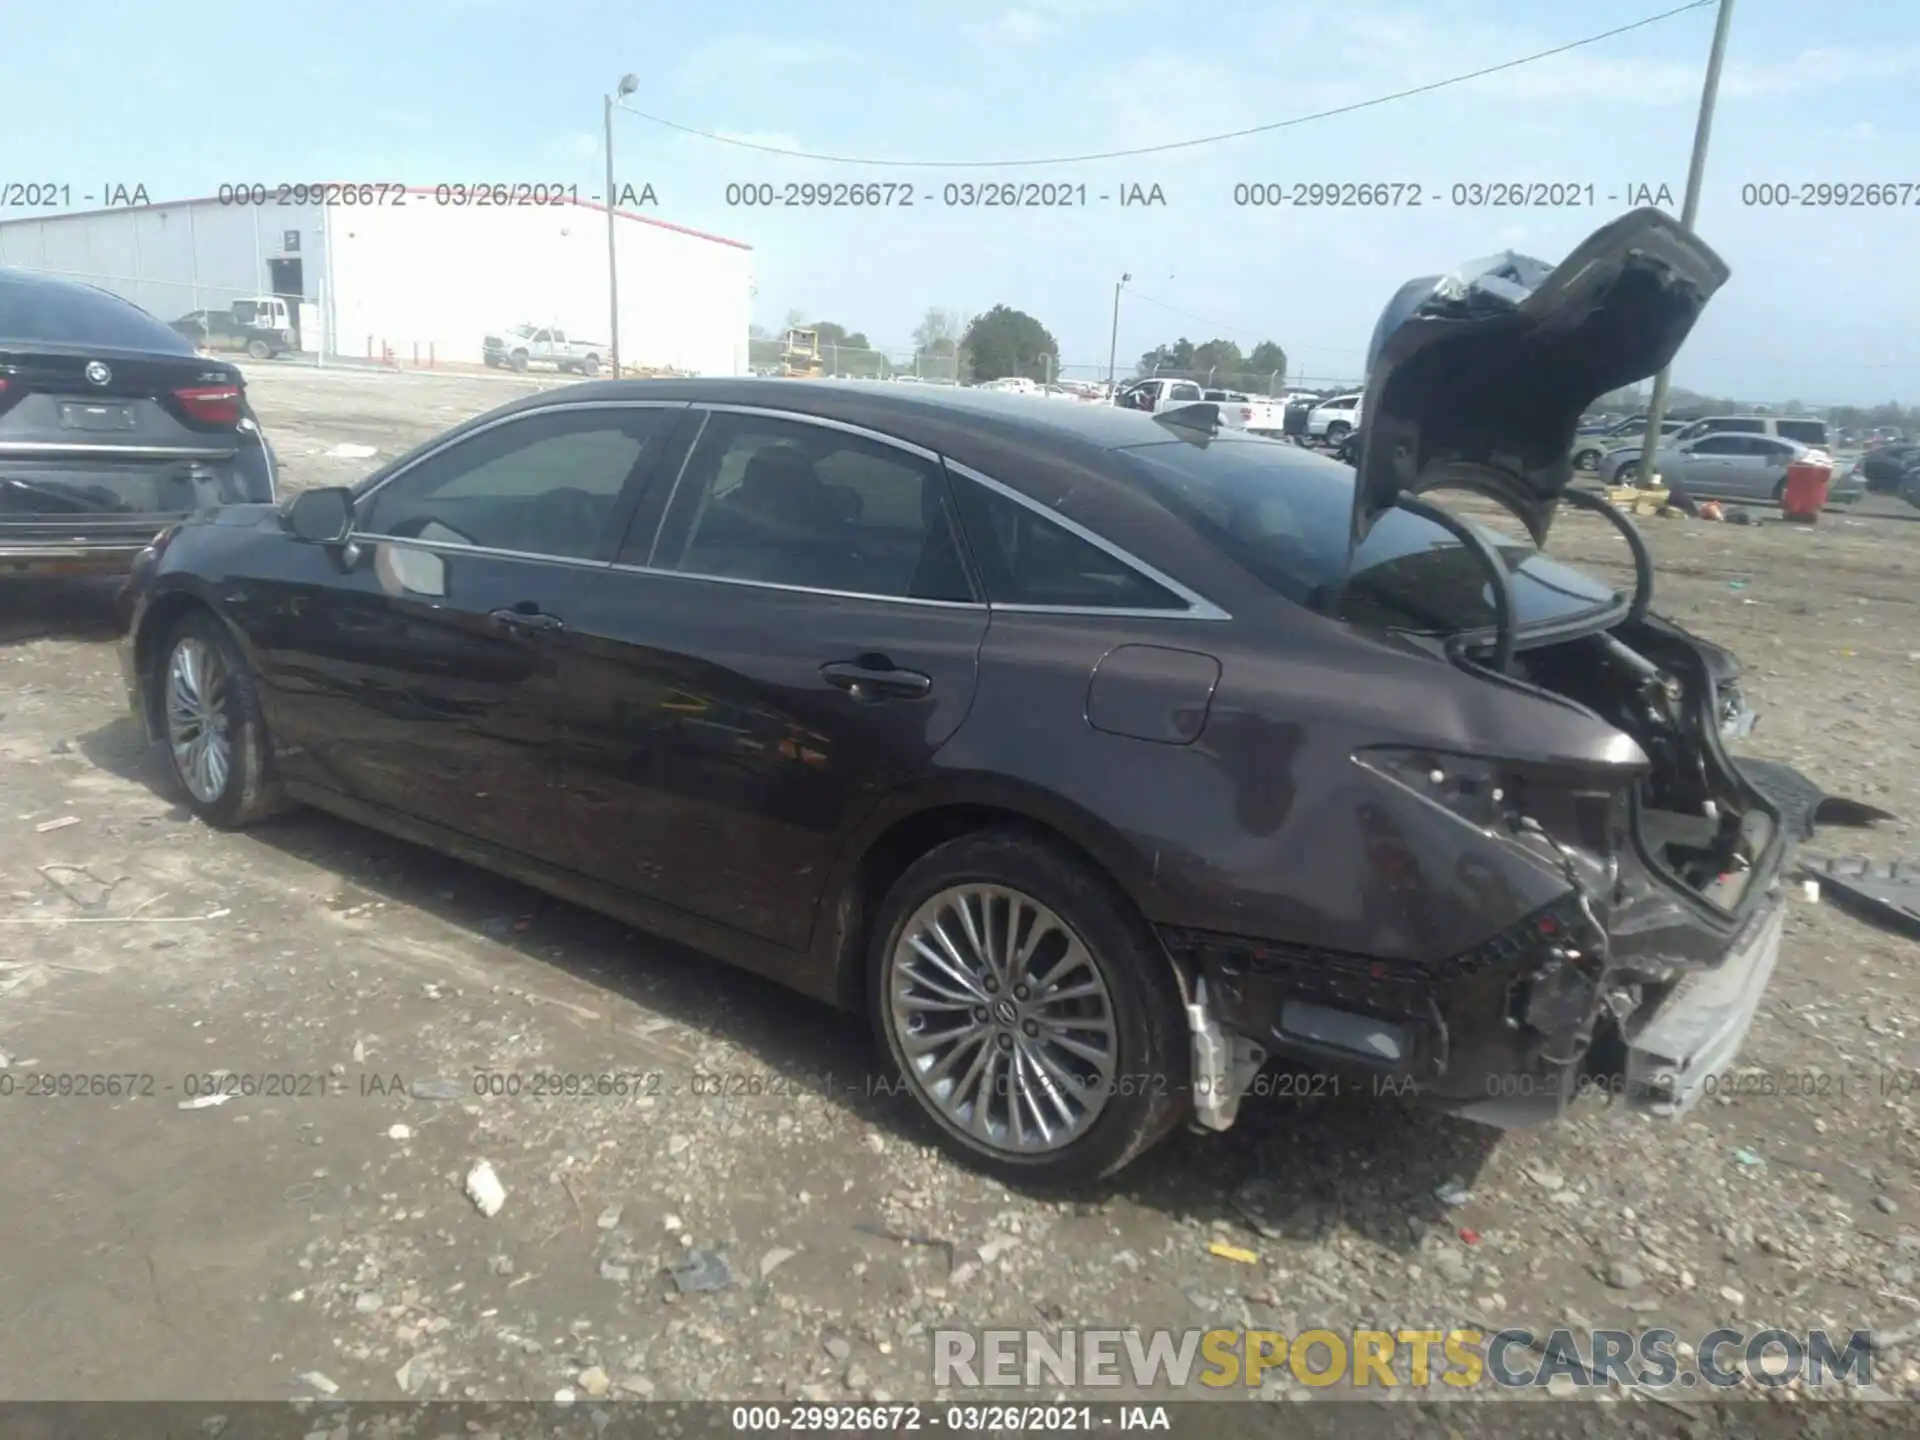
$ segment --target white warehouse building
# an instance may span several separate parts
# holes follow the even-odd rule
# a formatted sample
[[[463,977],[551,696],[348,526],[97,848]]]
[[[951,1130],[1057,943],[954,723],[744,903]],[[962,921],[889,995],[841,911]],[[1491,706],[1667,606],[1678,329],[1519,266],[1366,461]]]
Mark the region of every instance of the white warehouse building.
[[[607,211],[586,201],[504,206],[440,203],[432,189],[386,190],[386,204],[280,204],[228,203],[212,197],[0,222],[0,264],[80,279],[125,296],[167,323],[200,311],[225,311],[237,300],[273,295],[310,302],[300,349],[345,358],[389,359],[404,365],[480,363],[484,336],[516,323],[563,328],[570,338],[606,344],[609,331]],[[751,246],[616,208],[620,354],[623,365],[720,375],[747,374]]]

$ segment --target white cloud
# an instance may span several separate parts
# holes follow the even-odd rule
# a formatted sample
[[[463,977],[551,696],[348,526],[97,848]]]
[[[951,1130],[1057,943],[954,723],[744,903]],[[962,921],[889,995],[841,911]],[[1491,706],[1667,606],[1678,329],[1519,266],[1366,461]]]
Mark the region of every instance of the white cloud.
[[[986,47],[1001,46],[1023,47],[1033,45],[1058,33],[1061,28],[1059,22],[1032,9],[1013,8],[1004,11],[988,22],[965,25],[962,30],[976,43]]]

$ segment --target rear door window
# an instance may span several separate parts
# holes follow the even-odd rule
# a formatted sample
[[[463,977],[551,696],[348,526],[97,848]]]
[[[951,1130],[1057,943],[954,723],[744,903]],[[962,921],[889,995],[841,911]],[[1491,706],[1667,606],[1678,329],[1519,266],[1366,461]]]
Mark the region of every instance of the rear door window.
[[[1113,554],[1024,505],[984,485],[957,476],[952,478],[953,492],[970,546],[991,603],[1008,606],[1103,610],[1187,611],[1188,603]]]
[[[1776,432],[1783,438],[1824,449],[1828,443],[1827,427],[1824,422],[1801,420],[1781,420],[1775,423]]]

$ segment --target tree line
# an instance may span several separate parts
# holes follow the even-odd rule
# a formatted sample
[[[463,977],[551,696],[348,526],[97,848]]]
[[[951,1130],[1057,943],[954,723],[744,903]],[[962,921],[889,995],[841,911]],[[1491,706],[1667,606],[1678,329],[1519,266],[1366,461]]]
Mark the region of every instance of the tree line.
[[[832,321],[807,319],[804,311],[789,311],[784,329],[777,333],[755,325],[750,331],[750,363],[757,368],[779,365],[786,329],[815,330],[829,372],[879,378],[908,374],[978,383],[1015,376],[1045,382],[1059,378],[1060,350],[1053,333],[1037,318],[1012,306],[999,304],[966,319],[958,311],[930,307],[912,333],[912,349],[903,361],[874,347],[865,332]],[[1136,375],[1181,375],[1239,385],[1276,383],[1285,378],[1287,358],[1279,344],[1265,340],[1244,354],[1235,342],[1218,338],[1197,344],[1184,337],[1144,353],[1133,368]]]

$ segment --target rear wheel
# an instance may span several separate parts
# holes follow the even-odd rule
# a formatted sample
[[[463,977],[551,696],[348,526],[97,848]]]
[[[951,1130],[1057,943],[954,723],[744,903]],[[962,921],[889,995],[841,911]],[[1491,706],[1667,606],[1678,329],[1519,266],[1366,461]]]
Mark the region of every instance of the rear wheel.
[[[273,350],[269,343],[261,339],[249,340],[246,346],[246,353],[252,358],[259,360],[271,359]]]
[[[1329,446],[1337,449],[1341,444],[1349,432],[1351,427],[1344,422],[1331,422],[1328,427],[1326,433],[1326,440]]]
[[[584,360],[581,367],[583,374],[590,378],[597,377],[601,372],[601,363],[597,355],[588,355]]]
[[[188,806],[202,821],[220,828],[240,828],[285,808],[286,801],[270,776],[268,735],[255,683],[237,646],[217,619],[203,610],[182,617],[165,638],[155,679],[167,756],[175,779],[186,793]]]
[[[1187,1111],[1188,1053],[1182,1001],[1168,962],[1144,922],[1110,880],[1043,837],[1010,828],[963,836],[928,853],[901,875],[878,914],[870,965],[871,1011],[883,1050],[946,1147],[974,1166],[1015,1184],[1080,1185],[1110,1177],[1164,1137]]]

